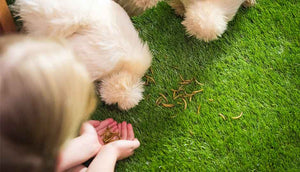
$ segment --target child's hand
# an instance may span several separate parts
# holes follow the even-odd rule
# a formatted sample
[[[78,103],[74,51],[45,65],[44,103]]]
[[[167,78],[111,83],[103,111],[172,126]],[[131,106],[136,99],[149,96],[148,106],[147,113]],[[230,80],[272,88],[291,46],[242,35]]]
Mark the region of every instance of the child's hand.
[[[80,136],[73,139],[68,143],[60,153],[60,162],[58,167],[58,171],[63,171],[69,169],[78,165],[86,161],[97,154],[101,148],[104,144],[103,143],[102,135],[105,131],[107,127],[112,128],[110,129],[118,130],[117,122],[115,121],[111,118],[102,121],[92,120],[91,120],[82,124],[80,131]]]
[[[112,142],[107,145],[107,147],[110,146],[112,150],[113,148],[115,152],[117,157],[117,160],[121,160],[126,158],[134,154],[134,150],[140,146],[140,142],[136,139],[132,140],[120,140]]]
[[[140,146],[140,141],[139,143],[138,139],[134,138],[134,132],[131,124],[128,124],[125,122],[118,124],[118,128],[121,138],[121,140],[115,141],[108,144],[104,146],[105,149],[109,149],[113,152],[114,152],[117,158],[117,160],[120,160],[126,158],[130,156],[134,153],[134,150]]]
[[[88,171],[114,171],[114,168],[117,160],[120,160],[126,158],[130,156],[134,153],[134,150],[140,146],[140,142],[135,138],[134,139],[134,134],[133,129],[131,124],[126,125],[128,124],[125,122],[121,123],[123,124],[118,124],[118,129],[117,129],[120,134],[121,140],[111,142],[103,146],[102,147],[97,155],[88,168]]]
[[[104,145],[103,139],[103,135],[108,127],[109,129],[110,127],[110,131],[114,132],[118,130],[117,122],[112,119],[113,118],[109,118],[103,121],[93,120],[88,121],[89,124],[93,125],[93,126],[95,129],[97,133],[99,143],[102,145]]]

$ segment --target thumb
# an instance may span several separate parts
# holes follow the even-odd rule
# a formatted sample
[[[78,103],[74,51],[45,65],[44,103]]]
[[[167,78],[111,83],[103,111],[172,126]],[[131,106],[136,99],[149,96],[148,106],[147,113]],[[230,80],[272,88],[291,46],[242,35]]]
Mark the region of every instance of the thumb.
[[[95,129],[90,123],[86,122],[84,123],[83,123],[80,131],[80,135],[82,135],[84,133],[92,133],[97,131]]]
[[[140,144],[139,140],[135,138],[132,142],[131,140],[132,144],[132,149],[137,149],[140,145]]]

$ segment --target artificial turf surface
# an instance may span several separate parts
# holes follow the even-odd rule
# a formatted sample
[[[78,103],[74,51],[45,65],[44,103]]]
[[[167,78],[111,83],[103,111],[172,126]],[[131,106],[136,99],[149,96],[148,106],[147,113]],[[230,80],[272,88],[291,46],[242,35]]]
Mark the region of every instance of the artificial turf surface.
[[[300,29],[300,1],[292,0],[260,0],[255,7],[247,9],[241,8],[234,19],[229,24],[227,31],[219,40],[208,43],[187,36],[181,23],[182,19],[174,14],[173,10],[164,2],[159,3],[157,7],[147,11],[142,15],[132,19],[143,40],[147,41],[153,54],[152,73],[150,71],[146,74],[154,78],[156,83],[152,83],[145,87],[144,100],[136,107],[126,112],[119,111],[116,106],[109,106],[99,103],[98,107],[92,118],[100,120],[111,117],[120,122],[124,120],[133,124],[136,136],[141,142],[140,148],[136,150],[134,156],[117,163],[116,171],[300,171],[299,127],[300,123],[299,98]],[[155,100],[163,93],[171,100],[172,94],[171,89],[179,88],[180,74],[186,79],[195,78],[205,85],[192,84],[187,87],[188,91],[203,89],[203,93],[198,93],[188,104],[186,109],[172,101],[176,106],[172,108],[168,108],[156,105]],[[243,111],[243,116],[239,119],[234,120],[230,117],[237,116]],[[199,104],[201,104],[200,114],[196,113]],[[219,116],[220,112],[225,116],[226,120]]]
[[[300,149],[299,128],[300,122],[299,101],[300,23],[299,1],[294,0],[284,1],[260,0],[255,7],[247,9],[241,8],[223,36],[219,40],[208,43],[187,36],[181,23],[182,18],[176,16],[171,8],[165,2],[159,3],[157,7],[147,11],[141,16],[132,19],[143,40],[147,41],[153,54],[153,74],[149,71],[147,75],[152,76],[156,82],[145,87],[144,100],[136,107],[126,112],[121,112],[114,106],[106,106],[101,102],[92,118],[101,120],[110,117],[120,122],[124,120],[133,124],[136,136],[141,142],[140,148],[136,150],[134,155],[128,159],[118,162],[116,171],[286,171],[300,171]],[[173,92],[169,89],[179,88],[180,74],[186,79],[195,77],[203,86],[195,84],[190,85],[188,91],[203,89],[203,93],[198,93],[187,106],[185,111],[182,104],[171,108],[167,108],[156,105],[155,101],[163,92],[170,100]],[[240,119],[234,120],[230,117],[238,116],[242,111],[243,115]],[[197,106],[201,104],[200,114],[197,114]],[[226,116],[226,121],[219,114],[219,112]]]

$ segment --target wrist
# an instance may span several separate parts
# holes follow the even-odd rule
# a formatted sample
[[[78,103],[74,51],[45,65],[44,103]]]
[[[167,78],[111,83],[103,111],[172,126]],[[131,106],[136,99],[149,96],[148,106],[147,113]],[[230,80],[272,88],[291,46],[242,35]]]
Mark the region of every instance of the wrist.
[[[109,155],[109,157],[113,158],[116,162],[119,156],[119,154],[116,148],[111,144],[107,144],[107,145],[102,146],[98,154],[102,154]]]

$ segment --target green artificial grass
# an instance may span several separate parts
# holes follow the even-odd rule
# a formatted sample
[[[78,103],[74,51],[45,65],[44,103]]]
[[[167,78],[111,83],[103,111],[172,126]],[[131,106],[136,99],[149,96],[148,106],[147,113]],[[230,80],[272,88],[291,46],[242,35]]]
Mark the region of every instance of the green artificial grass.
[[[124,120],[133,124],[136,136],[141,142],[140,148],[136,150],[134,155],[128,159],[118,162],[116,171],[280,171],[300,171],[299,106],[299,76],[300,48],[299,1],[294,0],[286,1],[280,1],[264,0],[259,2],[255,7],[247,9],[241,8],[233,21],[229,23],[227,31],[219,40],[208,43],[187,36],[181,23],[182,19],[174,14],[173,10],[164,2],[159,3],[157,7],[147,11],[141,16],[132,19],[143,40],[147,41],[153,54],[153,75],[150,71],[146,74],[155,78],[156,83],[145,87],[144,100],[136,107],[126,112],[119,111],[116,106],[108,106],[100,103],[92,118],[100,120],[111,117],[120,122]],[[180,74],[187,80],[194,77],[205,85],[190,84],[188,90],[204,89],[203,93],[199,93],[189,102],[185,111],[182,104],[171,108],[157,106],[155,102],[161,92],[171,99],[172,95],[171,89],[179,88]],[[240,119],[234,120],[230,117],[238,116],[242,111],[243,115]],[[218,113],[223,113],[226,117],[225,122]],[[197,106],[201,104],[200,114],[197,114]]]
[[[187,36],[181,23],[182,19],[174,14],[173,10],[164,2],[159,3],[157,7],[147,11],[141,16],[132,18],[135,26],[143,40],[147,41],[153,54],[153,75],[150,71],[146,74],[155,79],[156,83],[145,87],[144,100],[136,107],[126,112],[118,110],[116,106],[109,106],[99,103],[98,107],[92,118],[100,120],[111,117],[120,122],[124,120],[133,124],[136,136],[141,142],[140,148],[136,150],[134,156],[117,163],[116,171],[300,171],[299,127],[300,123],[299,100],[300,29],[299,1],[293,0],[259,0],[255,7],[247,9],[241,8],[233,21],[230,22],[227,31],[219,40],[208,43]],[[190,84],[187,88],[188,92],[195,90],[203,89],[203,93],[198,93],[187,106],[185,110],[173,100],[171,102],[177,105],[171,109],[156,105],[155,101],[163,92],[170,100],[172,96],[170,89],[175,89],[179,87],[180,75],[187,79],[195,78],[205,85]],[[243,116],[239,119],[234,120],[230,117],[237,116],[243,111]],[[200,114],[196,113],[199,104],[201,104]],[[226,120],[219,116],[220,112],[225,116]],[[10,4],[14,0],[7,0]]]

